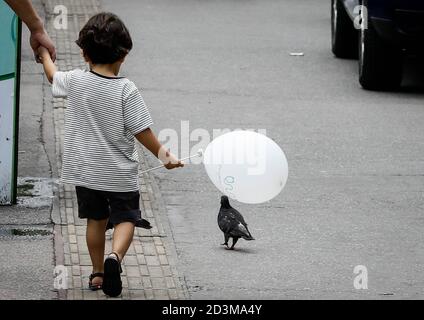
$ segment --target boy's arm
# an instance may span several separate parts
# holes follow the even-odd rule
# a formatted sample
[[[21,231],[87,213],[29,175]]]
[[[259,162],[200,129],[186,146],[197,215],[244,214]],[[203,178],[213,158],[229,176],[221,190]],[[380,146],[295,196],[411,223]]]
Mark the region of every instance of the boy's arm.
[[[135,136],[137,140],[153,154],[164,164],[167,169],[172,169],[185,166],[181,161],[180,161],[172,154],[160,143],[155,135],[149,127]]]
[[[42,47],[41,46],[38,50],[39,58],[41,61],[43,65],[45,74],[46,74],[47,78],[50,83],[53,83],[53,77],[56,72],[57,72],[57,68],[52,60],[52,59],[49,52],[46,48]]]

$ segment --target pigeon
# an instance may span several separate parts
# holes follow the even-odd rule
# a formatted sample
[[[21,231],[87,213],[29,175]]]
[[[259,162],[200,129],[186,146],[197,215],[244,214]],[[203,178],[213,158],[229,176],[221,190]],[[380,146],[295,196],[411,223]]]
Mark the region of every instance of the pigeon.
[[[227,250],[234,250],[234,246],[240,238],[242,238],[248,241],[255,240],[250,233],[247,227],[247,225],[243,217],[240,212],[230,206],[229,200],[227,196],[221,196],[221,207],[218,216],[218,223],[220,230],[224,233],[225,241],[222,245],[225,245]],[[233,242],[231,247],[228,246],[228,242],[229,238],[233,238]]]

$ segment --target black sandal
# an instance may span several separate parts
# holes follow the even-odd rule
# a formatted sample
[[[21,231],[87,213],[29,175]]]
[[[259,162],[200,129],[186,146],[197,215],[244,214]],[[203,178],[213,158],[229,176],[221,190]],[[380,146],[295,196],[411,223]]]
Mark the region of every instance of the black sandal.
[[[93,284],[92,282],[94,278],[99,277],[104,278],[104,274],[102,273],[92,273],[89,277],[89,288],[90,290],[95,291],[102,289],[102,284]]]
[[[118,255],[113,252],[105,259],[104,266],[104,278],[102,288],[103,292],[107,295],[111,297],[116,297],[120,295],[122,291],[122,283],[120,273],[122,273],[122,270]],[[114,255],[115,257],[111,256]]]

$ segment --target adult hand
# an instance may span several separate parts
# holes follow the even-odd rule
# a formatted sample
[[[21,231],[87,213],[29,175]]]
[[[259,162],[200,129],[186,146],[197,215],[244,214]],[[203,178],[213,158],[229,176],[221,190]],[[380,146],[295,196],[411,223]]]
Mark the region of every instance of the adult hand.
[[[56,59],[56,50],[54,45],[52,41],[43,27],[37,29],[31,30],[30,45],[34,52],[35,58],[38,63],[42,63],[38,57],[38,51],[39,47],[43,47],[47,49],[53,61],[53,63]]]
[[[34,52],[34,55],[38,63],[40,63],[39,59],[37,58],[38,54],[37,50],[41,46],[47,48],[53,61],[57,60],[56,59],[56,52],[55,47],[52,41],[49,36],[48,36],[41,19],[37,13],[33,8],[31,0],[5,0],[6,2],[12,9],[22,20],[27,26],[31,33],[30,44]]]

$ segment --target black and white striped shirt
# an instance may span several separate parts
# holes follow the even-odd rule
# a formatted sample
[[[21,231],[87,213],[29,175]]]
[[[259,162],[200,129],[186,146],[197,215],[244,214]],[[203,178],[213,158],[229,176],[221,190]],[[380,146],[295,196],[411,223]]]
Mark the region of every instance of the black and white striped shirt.
[[[135,146],[135,135],[150,127],[153,123],[148,110],[139,91],[133,82],[125,78],[119,77],[112,78],[103,76],[92,71],[75,70],[67,72],[56,72],[53,79],[52,93],[54,97],[63,97],[68,99],[68,103],[65,118],[65,134],[61,181],[63,183],[76,185],[98,190],[118,192],[128,192],[138,190],[138,156]]]

